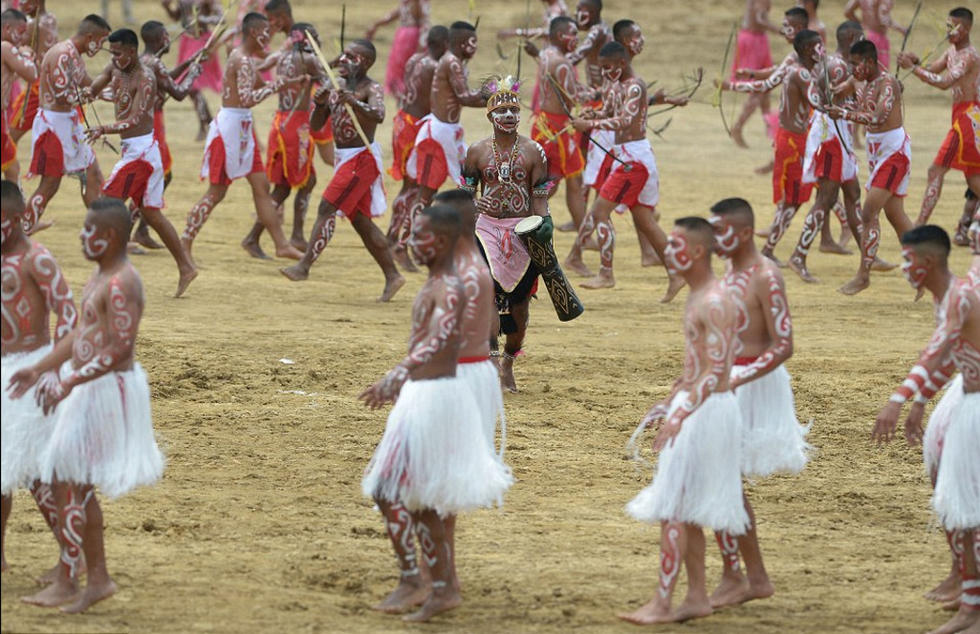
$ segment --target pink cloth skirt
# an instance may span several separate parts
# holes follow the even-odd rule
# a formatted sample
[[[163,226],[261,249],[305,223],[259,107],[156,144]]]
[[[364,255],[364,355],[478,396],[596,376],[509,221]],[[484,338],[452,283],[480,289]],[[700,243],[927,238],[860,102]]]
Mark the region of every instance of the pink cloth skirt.
[[[735,79],[735,72],[738,68],[761,69],[771,67],[773,63],[767,34],[763,32],[758,33],[743,29],[738,32],[736,56],[733,60],[731,79]]]
[[[407,61],[418,49],[420,31],[419,27],[410,27],[400,26],[396,30],[388,61],[386,72],[385,87],[388,93],[394,95],[400,94],[404,88],[404,74]]]
[[[204,62],[201,75],[194,81],[193,86],[198,90],[207,88],[219,94],[221,93],[223,80],[223,70],[216,54]],[[185,33],[180,36],[178,51],[178,64],[183,62],[190,58],[205,46],[210,36],[210,33],[203,33],[199,38],[193,38],[189,33]]]

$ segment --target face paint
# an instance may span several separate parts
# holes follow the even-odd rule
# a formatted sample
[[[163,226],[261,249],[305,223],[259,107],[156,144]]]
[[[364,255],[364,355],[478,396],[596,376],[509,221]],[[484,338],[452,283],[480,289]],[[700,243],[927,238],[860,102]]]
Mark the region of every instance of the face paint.
[[[590,15],[586,10],[579,8],[576,13],[576,19],[577,23],[580,28],[587,28],[590,23]]]
[[[784,19],[780,28],[780,32],[791,44],[797,32],[794,26],[790,23],[788,19]]]
[[[267,23],[259,28],[258,34],[256,36],[256,40],[262,50],[267,49],[270,41],[269,24]]]
[[[627,47],[632,56],[637,56],[642,52],[645,41],[645,39],[642,34],[637,29],[637,33],[627,41]]]
[[[108,242],[102,234],[94,225],[86,222],[80,234],[84,254],[87,259],[94,260],[98,258],[104,254],[108,248]]]
[[[133,51],[125,48],[120,43],[112,43],[110,46],[110,51],[112,58],[112,62],[115,67],[120,70],[124,70],[131,66],[135,56]]]
[[[558,37],[561,44],[561,48],[566,52],[572,52],[577,48],[578,44],[577,30],[573,27],[566,33]]]
[[[0,239],[1,237],[0,243],[5,242],[9,239],[13,231],[14,223],[8,218],[4,218],[0,223]]]
[[[19,46],[27,42],[27,25],[25,21],[24,23],[16,23],[10,30],[10,41],[15,46]]]
[[[601,75],[607,80],[611,82],[618,82],[622,75],[623,69],[616,65],[610,64],[601,66]]]
[[[477,35],[470,35],[462,46],[462,51],[467,59],[471,58],[475,53],[477,49]]]
[[[86,55],[90,57],[94,57],[102,48],[104,42],[107,36],[103,36],[89,41],[86,47]]]
[[[495,128],[505,133],[511,133],[515,132],[520,122],[520,109],[515,106],[498,108],[491,113],[491,121]]]
[[[427,218],[421,215],[413,228],[407,244],[415,260],[421,265],[428,265],[436,258],[436,234],[429,229],[429,223]]]
[[[694,262],[690,255],[689,245],[686,237],[678,231],[673,231],[668,238],[668,243],[664,253],[665,264],[668,270],[672,274],[677,274],[689,270]]]
[[[822,42],[817,42],[817,44],[815,45],[812,57],[813,61],[820,61],[824,59],[825,55],[825,50]]]
[[[903,247],[902,254],[905,260],[901,266],[902,272],[909,284],[916,290],[920,289],[928,273],[928,269],[920,260],[918,255],[912,247]]]
[[[712,225],[715,235],[714,252],[721,257],[726,258],[730,257],[737,249],[740,245],[740,241],[736,233],[734,226],[728,223],[721,216],[714,216],[709,221]]]

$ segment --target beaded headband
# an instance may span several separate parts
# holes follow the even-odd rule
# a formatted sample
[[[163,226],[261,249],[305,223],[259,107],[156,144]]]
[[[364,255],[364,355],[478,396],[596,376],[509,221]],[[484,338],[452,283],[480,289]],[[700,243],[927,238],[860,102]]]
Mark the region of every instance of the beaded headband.
[[[484,91],[491,93],[487,103],[487,113],[491,112],[502,107],[515,106],[520,107],[519,94],[520,82],[511,76],[505,78],[493,77],[484,84]]]

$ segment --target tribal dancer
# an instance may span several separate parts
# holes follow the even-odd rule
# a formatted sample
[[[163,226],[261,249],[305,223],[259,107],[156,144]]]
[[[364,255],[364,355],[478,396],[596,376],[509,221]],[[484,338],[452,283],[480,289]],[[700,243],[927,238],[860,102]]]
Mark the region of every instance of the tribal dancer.
[[[475,195],[479,186],[481,196],[475,203],[480,214],[476,224],[476,237],[487,260],[494,282],[495,300],[500,322],[498,331],[507,337],[502,354],[497,353],[497,333],[491,339],[491,356],[499,356],[500,379],[502,387],[509,392],[518,392],[513,370],[514,361],[522,349],[528,325],[530,298],[536,291],[539,272],[523,243],[513,230],[522,219],[535,215],[543,216],[544,238],[550,241],[554,226],[548,207],[551,182],[548,177],[546,156],[539,144],[517,133],[520,120],[519,87],[511,77],[487,88],[493,92],[487,102],[487,116],[493,127],[492,136],[476,143],[467,150],[463,171],[463,189]]]
[[[349,43],[340,57],[337,72],[344,85],[322,87],[314,97],[316,106],[311,117],[311,127],[318,128],[329,117],[336,142],[336,166],[334,174],[323,194],[309,244],[301,260],[293,266],[279,270],[291,281],[307,280],[312,265],[326,248],[334,232],[337,210],[344,213],[385,276],[385,287],[378,301],[389,302],[406,281],[398,272],[385,238],[371,218],[382,215],[387,207],[383,185],[380,144],[375,141],[376,127],[384,120],[385,110],[382,86],[366,74],[376,60],[376,49],[370,41],[359,39]]]
[[[408,355],[380,380],[366,389],[359,398],[374,409],[394,400],[384,433],[362,480],[363,495],[373,498],[381,511],[398,561],[401,579],[395,590],[377,607],[385,612],[401,612],[424,600],[420,609],[404,619],[421,622],[461,604],[446,523],[459,512],[495,504],[514,480],[506,467],[496,456],[484,432],[479,407],[466,381],[457,374],[458,353],[462,342],[461,329],[467,304],[463,283],[454,267],[454,246],[461,231],[460,215],[450,206],[437,206],[424,209],[413,226],[409,246],[417,260],[429,269],[429,277],[414,301]],[[418,534],[423,558],[432,578],[431,591],[424,585],[416,560],[413,532]]]
[[[854,22],[845,22],[837,32],[838,50],[836,55],[828,55],[816,31],[807,30],[798,34],[803,50],[799,53],[801,69],[794,72],[788,81],[798,84],[808,105],[812,107],[807,138],[802,182],[806,184],[817,183],[815,201],[806,216],[798,243],[787,265],[806,282],[819,281],[808,270],[806,260],[810,247],[823,229],[828,211],[834,207],[839,193],[843,192],[844,206],[849,228],[853,235],[862,235],[856,208],[860,201],[857,160],[852,150],[853,142],[848,125],[841,126],[822,111],[825,106],[834,103],[833,87],[844,83],[849,78],[848,53],[852,45],[861,38],[860,26]],[[844,252],[832,239],[820,244],[821,250]]]
[[[576,240],[565,262],[565,266],[585,276],[592,276],[582,260],[582,249],[595,231],[600,249],[600,269],[598,274],[581,285],[586,289],[612,288],[615,284],[612,267],[615,235],[610,215],[619,204],[629,208],[637,231],[644,233],[662,261],[667,238],[655,219],[655,208],[659,200],[659,177],[653,151],[646,137],[648,102],[646,83],[634,73],[626,48],[615,41],[603,46],[600,59],[604,75],[610,83],[621,82],[619,98],[613,103],[604,103],[602,112],[586,113],[594,118],[576,118],[571,122],[577,131],[612,130],[616,132],[616,143],[611,150],[618,160],[599,192],[597,199],[583,222]],[[683,280],[668,271],[669,286],[661,302],[669,302],[683,286]]]
[[[732,81],[746,72],[751,72],[772,68],[773,62],[767,32],[782,34],[782,28],[771,22],[768,15],[771,8],[771,0],[746,0],[745,10],[737,37],[737,47],[732,64],[732,73],[730,77]],[[770,113],[770,104],[768,91],[750,93],[738,117],[732,126],[731,137],[739,147],[748,147],[742,132],[744,126],[756,108],[759,108],[767,129],[772,130],[776,128],[776,117]],[[799,28],[806,28],[805,24]]]
[[[165,175],[159,145],[154,133],[154,109],[158,100],[157,77],[151,68],[141,63],[138,51],[139,41],[135,32],[129,29],[121,29],[112,33],[108,39],[112,61],[84,92],[92,99],[108,87],[115,105],[117,123],[92,128],[86,132],[88,140],[93,141],[107,134],[120,134],[122,155],[103,186],[102,194],[123,200],[131,199],[138,214],[158,233],[177,264],[179,276],[175,297],[180,297],[198,274],[197,269],[183,248],[176,230],[162,212]]]
[[[2,64],[2,99],[0,117],[0,135],[2,135],[2,156],[0,156],[0,170],[8,180],[15,182],[19,180],[20,168],[17,159],[17,147],[10,134],[7,116],[7,111],[10,105],[12,91],[15,79],[19,76],[30,86],[37,80],[37,70],[28,49],[22,48],[27,30],[26,16],[18,10],[9,9],[0,14],[0,22],[2,30],[2,43],[0,43],[0,64]]]
[[[403,89],[399,96],[399,109],[394,118],[392,136],[393,162],[388,172],[396,180],[402,180],[402,186],[392,205],[392,216],[386,239],[392,247],[394,260],[405,270],[417,271],[407,254],[405,244],[410,227],[409,216],[410,208],[418,194],[418,183],[406,171],[408,157],[414,147],[421,120],[431,113],[430,97],[433,80],[438,63],[448,48],[449,30],[443,26],[433,26],[426,35],[426,50],[415,54],[406,62]]]
[[[96,157],[91,147],[84,141],[86,129],[81,119],[84,111],[80,106],[82,90],[92,82],[80,53],[93,57],[100,51],[111,30],[108,24],[100,16],[91,14],[81,21],[74,36],[51,47],[44,56],[39,69],[39,109],[32,126],[32,154],[28,177],[40,174],[41,178],[35,191],[28,200],[28,206],[23,221],[28,232],[33,233],[50,226],[50,223],[40,223],[40,219],[47,205],[58,190],[65,174],[84,173],[85,182],[82,197],[86,205],[98,197],[103,179]]]
[[[653,406],[641,422],[641,427],[662,424],[653,447],[660,452],[655,479],[627,505],[626,512],[637,520],[661,526],[660,577],[658,591],[650,601],[630,614],[620,614],[620,618],[636,624],[675,622],[710,615],[713,608],[706,589],[704,562],[705,552],[704,527],[738,537],[752,526],[743,504],[740,468],[742,449],[742,416],[729,382],[736,347],[738,314],[730,291],[712,273],[711,260],[714,238],[711,225],[702,218],[687,217],[677,220],[665,254],[666,265],[689,284],[691,291],[686,304],[684,318],[685,348],[684,371],[667,398]],[[673,610],[671,600],[682,562],[686,566],[688,591],[683,603]]]
[[[256,68],[256,57],[267,48],[269,40],[269,23],[266,17],[257,13],[249,13],[243,23],[243,42],[228,58],[225,71],[222,108],[211,125],[206,142],[201,177],[209,180],[209,189],[190,211],[181,240],[188,256],[192,255],[193,241],[214,209],[223,199],[233,180],[243,177],[249,182],[257,216],[268,230],[275,243],[277,256],[298,259],[303,255],[286,240],[275,204],[269,193],[269,183],[264,170],[252,118],[252,108],[287,85],[306,84],[309,79],[306,75],[287,78],[280,77],[270,85],[262,81]],[[242,246],[254,257],[262,257],[250,249],[246,242]]]
[[[811,71],[800,66],[800,60],[795,43],[796,36],[805,30],[808,19],[805,9],[793,8],[786,11],[782,32],[794,46],[794,50],[764,79],[745,81],[724,81],[721,86],[723,90],[761,94],[782,85],[779,113],[779,125],[774,142],[773,201],[777,206],[762,254],[775,260],[774,249],[789,225],[798,208],[809,199],[812,186],[803,182],[803,164],[806,142],[810,105],[806,98],[805,86],[809,81]],[[787,82],[788,77],[793,77],[795,81]],[[752,72],[749,76],[753,77],[757,74]]]
[[[904,52],[899,54],[898,60],[900,67],[913,69],[913,74],[925,83],[943,90],[950,90],[953,100],[951,128],[928,171],[928,182],[920,213],[916,225],[927,223],[940,196],[945,175],[951,168],[964,172],[969,187],[975,196],[980,196],[980,86],[980,54],[970,41],[970,33],[973,22],[973,12],[960,6],[950,11],[947,21],[947,39],[950,45],[941,57],[926,68],[921,66],[919,58],[912,53]],[[966,215],[959,223],[956,233],[962,243],[971,219]]]
[[[972,276],[960,280],[950,272],[947,260],[952,245],[945,231],[934,225],[925,225],[906,232],[901,237],[905,262],[902,269],[911,286],[920,294],[925,290],[931,291],[936,306],[937,326],[925,350],[920,354],[918,362],[878,415],[871,437],[885,443],[892,438],[903,403],[918,394],[927,402],[936,391],[934,383],[949,377],[955,365],[963,378],[959,389],[959,400],[948,413],[948,422],[940,443],[942,454],[938,466],[932,504],[945,529],[951,533],[951,545],[962,542],[961,591],[958,611],[953,618],[933,632],[942,634],[975,629],[980,622],[980,504],[980,461],[976,460],[980,437],[980,278]],[[906,438],[911,443],[921,440],[921,428],[906,423]]]
[[[21,398],[36,383],[35,395],[45,413],[54,412],[53,429],[41,459],[41,480],[51,482],[58,508],[64,545],[61,570],[52,584],[25,601],[51,607],[61,605],[66,613],[79,613],[116,592],[118,587],[108,574],[104,551],[102,511],[94,489],[113,499],[137,487],[154,483],[163,475],[164,459],[156,444],[151,417],[150,392],[146,374],[134,357],[136,338],[145,303],[141,278],[127,258],[126,249],[132,225],[130,212],[120,200],[101,198],[91,204],[80,235],[85,258],[98,264],[82,295],[80,323],[41,360],[15,373],[10,380],[10,397]],[[87,586],[80,594],[75,576],[83,554],[87,565]]]
[[[284,84],[278,91],[278,106],[268,138],[266,170],[269,181],[274,186],[271,196],[277,208],[283,206],[293,189],[297,190],[294,202],[292,232],[289,244],[304,252],[308,245],[303,230],[310,195],[317,181],[313,158],[315,141],[311,137],[310,114],[311,90],[308,82]],[[307,23],[295,23],[290,28],[289,35],[292,51],[277,57],[276,76],[284,81],[299,77],[321,78],[324,72],[306,38],[308,32],[319,44],[319,37],[314,27]],[[264,227],[257,221],[242,243],[246,250],[258,257],[265,257],[258,242]]]
[[[879,212],[884,208],[886,216],[899,237],[913,226],[904,210],[903,200],[907,192],[910,175],[910,140],[903,127],[902,92],[900,82],[879,64],[875,46],[870,40],[860,40],[852,46],[850,52],[855,80],[867,82],[858,95],[858,107],[830,106],[827,113],[832,117],[867,125],[867,150],[870,173],[866,186],[868,191],[861,212],[863,231],[861,238],[862,259],[856,276],[838,290],[847,295],[856,294],[870,285],[870,272],[876,257],[880,238]]]
[[[395,32],[387,64],[385,80],[385,89],[388,94],[396,96],[402,95],[405,89],[407,63],[410,57],[418,51],[424,50],[430,22],[430,0],[399,0],[398,5],[382,18],[372,24],[364,36],[369,40],[373,40],[378,28],[398,19],[399,25]]]
[[[793,353],[793,332],[784,280],[776,265],[757,251],[753,238],[754,214],[748,202],[740,198],[728,198],[712,206],[711,222],[715,232],[715,252],[730,262],[724,280],[731,293],[739,315],[736,328],[738,343],[730,383],[742,416],[741,476],[751,481],[780,472],[799,474],[807,462],[806,427],[801,426],[796,417],[790,378],[784,364]],[[755,515],[743,488],[744,507],[751,523],[745,534],[737,537],[723,531],[715,532],[723,560],[722,580],[710,599],[713,608],[771,596],[774,590],[765,569],[756,531]],[[744,560],[746,575],[740,570],[739,553]]]
[[[156,96],[154,106],[154,137],[159,147],[164,173],[164,190],[168,186],[172,178],[172,169],[173,159],[167,141],[163,107],[169,96],[180,102],[190,93],[193,82],[199,76],[203,69],[200,63],[192,59],[186,61],[172,70],[168,69],[160,57],[170,51],[170,37],[166,27],[159,21],[151,20],[142,25],[140,35],[144,43],[144,51],[140,58],[140,62],[151,70],[156,79]],[[133,238],[138,244],[151,249],[163,248],[150,237],[145,218],[141,217]],[[206,59],[209,55],[205,53],[202,57]],[[184,76],[179,82],[175,79]]]
[[[819,4],[819,0],[797,0],[797,6],[806,10],[808,15],[808,24],[807,29],[817,32],[824,43],[827,44],[827,31],[826,26],[819,18],[817,14]]]
[[[600,49],[612,39],[612,32],[608,24],[603,21],[601,16],[602,6],[602,0],[580,0],[576,8],[575,21],[580,31],[586,31],[585,36],[574,51],[569,52],[565,57],[570,63],[577,65],[584,60],[587,84],[594,89],[601,89],[604,83],[599,62]],[[593,107],[599,104],[592,103]]]
[[[26,40],[22,43],[26,48],[25,55],[31,56],[33,62],[37,65],[43,60],[48,50],[59,42],[57,18],[53,14],[47,11],[43,0],[24,0],[20,8],[29,18]],[[40,75],[24,89],[12,103],[12,116],[10,122],[10,134],[15,146],[24,134],[32,130],[33,123],[38,111],[40,102]],[[106,30],[110,30],[107,25]]]
[[[536,110],[532,118],[531,139],[543,146],[548,161],[549,177],[553,182],[552,195],[556,192],[558,182],[564,178],[566,203],[576,229],[580,228],[585,215],[585,199],[582,174],[585,164],[581,147],[578,143],[579,137],[569,125],[571,118],[569,113],[581,103],[594,102],[594,90],[587,85],[578,83],[574,66],[565,56],[576,50],[578,45],[576,21],[569,17],[560,16],[552,19],[549,29],[549,44],[537,56],[538,65],[537,84],[542,86],[540,109]]]
[[[897,31],[903,35],[907,34],[907,29],[894,22],[891,16],[894,0],[849,0],[844,8],[844,14],[847,19],[860,22],[866,35],[866,39],[874,44],[878,53],[878,60],[886,69],[889,65],[889,54],[890,46],[887,34],[888,28]],[[860,9],[860,16],[856,13]]]
[[[20,190],[13,181],[3,180],[0,184],[2,242],[0,248],[2,255],[2,379],[0,385],[2,404],[2,483],[2,526],[0,536],[4,536],[8,518],[12,508],[12,493],[19,487],[28,487],[59,546],[58,512],[49,484],[42,484],[39,458],[50,436],[53,419],[43,414],[40,407],[31,399],[11,401],[6,389],[11,376],[20,369],[34,364],[51,350],[50,314],[56,314],[53,342],[57,343],[75,327],[78,317],[72,294],[57,262],[46,248],[26,236],[20,220],[26,206]],[[0,543],[3,571],[7,570],[4,545]]]
[[[480,91],[470,91],[468,84],[468,69],[465,63],[474,56],[477,49],[477,34],[474,26],[466,22],[458,21],[450,25],[449,40],[449,50],[441,57],[434,74],[430,96],[431,113],[421,119],[414,147],[407,160],[405,173],[419,184],[418,193],[410,210],[410,223],[422,208],[430,204],[433,196],[448,177],[455,186],[461,183],[460,165],[466,156],[466,145],[463,138],[464,132],[460,119],[462,106],[479,107],[487,104],[487,97]]]
[[[180,23],[184,29],[180,36],[178,47],[178,66],[195,57],[211,38],[211,27],[219,21],[222,15],[221,4],[218,0],[177,0],[176,7],[173,0],[162,0],[162,4],[171,19]],[[212,118],[207,102],[201,91],[207,88],[218,94],[222,93],[223,72],[217,55],[210,55],[202,64],[202,72],[193,82],[189,93],[194,104],[199,123],[197,140],[202,141],[206,137]]]

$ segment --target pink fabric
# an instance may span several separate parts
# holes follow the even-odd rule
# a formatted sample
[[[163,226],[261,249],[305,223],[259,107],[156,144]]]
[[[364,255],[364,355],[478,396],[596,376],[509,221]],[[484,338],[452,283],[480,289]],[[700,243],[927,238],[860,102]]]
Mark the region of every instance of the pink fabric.
[[[731,80],[735,79],[734,71],[740,68],[753,69],[762,69],[772,67],[773,63],[767,34],[763,32],[758,33],[743,29],[739,31],[737,38],[737,47],[735,57],[732,64]]]
[[[387,92],[392,95],[400,95],[404,88],[404,79],[405,67],[408,60],[418,49],[420,31],[419,27],[412,27],[400,26],[396,30],[386,69],[385,87]]]
[[[199,90],[206,88],[220,94],[222,89],[223,79],[223,71],[217,55],[212,55],[203,65],[202,74],[193,82],[193,87]],[[180,36],[178,51],[178,64],[182,63],[191,57],[204,47],[210,37],[210,33],[203,33],[199,38],[193,38],[187,32]]]
[[[890,44],[886,34],[882,34],[872,31],[865,31],[865,38],[873,43],[877,50],[877,57],[879,64],[887,68],[890,61]]]

